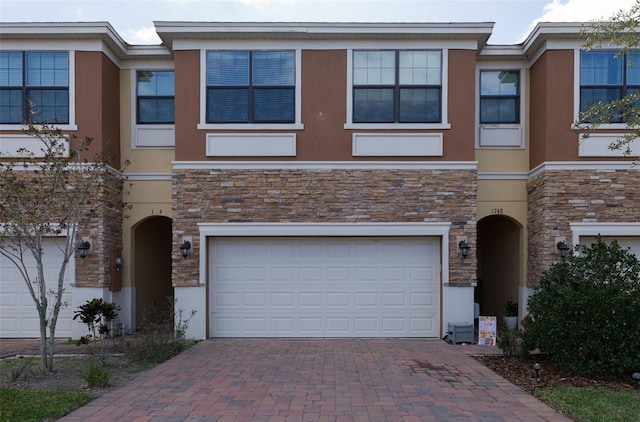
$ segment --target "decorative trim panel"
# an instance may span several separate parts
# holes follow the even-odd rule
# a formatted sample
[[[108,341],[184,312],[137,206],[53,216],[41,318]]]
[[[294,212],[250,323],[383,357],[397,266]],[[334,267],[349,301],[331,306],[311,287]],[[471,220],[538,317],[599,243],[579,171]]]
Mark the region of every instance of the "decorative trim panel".
[[[353,156],[443,156],[443,133],[408,134],[404,133],[400,134],[380,133],[354,133],[352,140],[352,152]]]
[[[214,134],[210,133],[206,135],[206,156],[296,156],[296,134],[292,133],[288,134]]]

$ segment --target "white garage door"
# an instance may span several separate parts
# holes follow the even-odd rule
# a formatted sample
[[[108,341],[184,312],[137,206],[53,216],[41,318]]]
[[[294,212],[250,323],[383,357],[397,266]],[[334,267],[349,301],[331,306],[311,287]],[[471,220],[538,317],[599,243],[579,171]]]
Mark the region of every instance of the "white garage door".
[[[16,267],[4,256],[0,255],[0,338],[36,338],[40,336],[38,314],[33,300],[25,283]],[[44,248],[43,257],[48,288],[52,289],[56,288],[59,270],[63,255],[56,242],[63,246],[65,239],[46,239],[43,244]],[[60,311],[56,328],[56,337],[71,337],[72,313],[71,304],[71,280],[73,276],[73,267],[67,267],[65,279],[65,292],[63,296],[63,303],[68,302],[69,306],[63,307]],[[29,255],[28,264],[33,280],[37,274],[33,257]]]
[[[211,337],[439,337],[440,271],[439,238],[212,238],[209,242],[210,265],[209,304]]]
[[[640,260],[640,237],[604,237],[603,235],[602,240],[609,244],[612,240],[616,240],[621,247],[626,248],[631,248],[631,250]],[[586,245],[594,242],[596,238],[591,236],[580,236],[580,243]]]

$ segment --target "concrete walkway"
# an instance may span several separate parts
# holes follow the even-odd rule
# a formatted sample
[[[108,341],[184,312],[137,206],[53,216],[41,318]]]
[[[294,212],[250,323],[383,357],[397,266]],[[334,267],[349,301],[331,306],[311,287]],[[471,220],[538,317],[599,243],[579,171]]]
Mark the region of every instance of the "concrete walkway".
[[[494,373],[468,355],[476,346],[454,346],[438,340],[408,339],[216,339],[202,342],[187,351],[143,374],[123,387],[106,394],[62,419],[69,421],[405,421],[567,421],[563,416]]]

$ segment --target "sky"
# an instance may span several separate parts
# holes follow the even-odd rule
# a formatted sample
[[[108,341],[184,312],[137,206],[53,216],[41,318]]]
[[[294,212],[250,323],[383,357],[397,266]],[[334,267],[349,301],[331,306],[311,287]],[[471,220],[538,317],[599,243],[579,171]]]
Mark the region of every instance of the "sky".
[[[489,40],[489,44],[515,44],[524,40],[537,22],[585,22],[606,19],[623,9],[629,9],[637,0],[75,0],[0,0],[0,22],[79,22],[108,21],[125,41],[131,44],[156,44],[160,42],[154,30],[153,21],[259,22],[495,22],[493,33]]]

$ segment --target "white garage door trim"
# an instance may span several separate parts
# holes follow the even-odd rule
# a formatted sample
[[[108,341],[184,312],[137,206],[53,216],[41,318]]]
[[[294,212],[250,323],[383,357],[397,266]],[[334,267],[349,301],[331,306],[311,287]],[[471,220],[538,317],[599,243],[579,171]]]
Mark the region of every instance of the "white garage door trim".
[[[606,237],[636,237],[640,236],[640,222],[624,223],[602,223],[592,222],[590,223],[570,223],[570,228],[572,232],[572,244],[575,245],[580,243],[580,237],[591,237],[599,235]]]
[[[36,338],[40,336],[39,319],[35,305],[26,285],[17,269],[7,258],[0,256],[0,338]],[[72,314],[73,310],[71,304],[72,289],[75,273],[75,262],[72,258],[67,265],[64,284],[63,303],[68,304],[60,309],[56,329],[56,337],[72,337]],[[48,278],[48,286],[56,285],[63,252],[56,250],[58,246],[63,247],[67,239],[63,237],[57,238],[48,238],[44,240],[45,252],[43,256],[45,263],[45,272]],[[35,275],[35,261],[31,268]]]
[[[438,337],[440,328],[440,239],[436,237],[290,237],[209,237],[210,269],[210,337]]]

